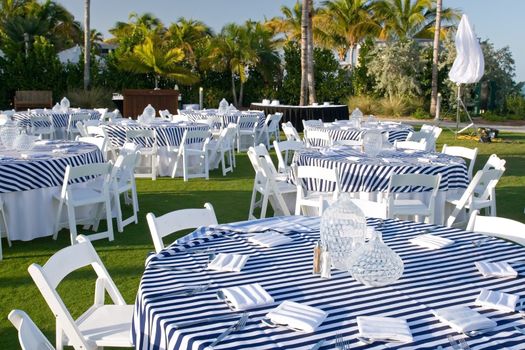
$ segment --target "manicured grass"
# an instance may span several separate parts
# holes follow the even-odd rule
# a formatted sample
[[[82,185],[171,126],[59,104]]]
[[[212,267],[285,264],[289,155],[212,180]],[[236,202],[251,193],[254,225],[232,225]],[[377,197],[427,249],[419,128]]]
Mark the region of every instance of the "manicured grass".
[[[234,173],[225,177],[218,171],[212,171],[209,182],[202,179],[193,179],[185,183],[181,179],[161,178],[156,181],[142,179],[137,181],[139,193],[140,212],[138,225],[128,225],[123,233],[117,233],[113,242],[105,240],[94,242],[95,247],[113,279],[128,303],[133,303],[144,266],[144,259],[153,248],[145,218],[147,212],[153,212],[158,215],[177,209],[192,207],[200,207],[207,201],[213,203],[219,222],[229,222],[247,219],[250,197],[254,174],[246,155],[237,155],[237,167]],[[53,253],[69,244],[68,232],[63,230],[55,242],[50,236],[29,242],[16,241],[10,249],[4,239],[4,260],[0,262],[0,349],[19,349],[15,330],[6,317],[10,310],[16,308],[25,310],[54,344],[55,323],[51,312],[29,276],[26,268],[32,263],[44,264]],[[444,132],[440,138],[438,148],[444,143],[479,148],[478,169],[482,166],[491,153],[495,153],[507,160],[507,170],[497,189],[498,207],[498,215],[524,221],[525,193],[525,134],[501,134],[501,138],[508,139],[511,143],[480,144],[474,141],[455,140],[452,133]],[[59,291],[74,317],[78,317],[93,302],[94,288],[94,274],[89,267],[67,277],[60,285]]]

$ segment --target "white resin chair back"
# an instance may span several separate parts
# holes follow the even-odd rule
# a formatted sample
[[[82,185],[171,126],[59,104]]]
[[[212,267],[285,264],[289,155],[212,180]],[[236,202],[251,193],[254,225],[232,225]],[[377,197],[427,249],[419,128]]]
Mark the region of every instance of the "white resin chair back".
[[[42,138],[46,136],[51,139],[54,138],[55,132],[54,124],[53,120],[52,115],[48,114],[32,114],[30,118],[31,128],[31,134],[38,136]]]
[[[69,115],[68,123],[67,128],[67,134],[69,138],[70,139],[74,139],[76,134],[80,134],[76,126],[79,121],[85,124],[90,118],[90,115],[87,113],[74,113]]]
[[[186,129],[183,135],[181,142],[179,146],[172,173],[172,178],[175,178],[177,170],[181,165],[184,181],[188,181],[189,178],[205,177],[207,181],[209,178],[209,174],[208,145],[210,141],[210,132],[207,130],[192,130]]]
[[[108,113],[109,108],[95,108],[94,111],[98,112],[100,115],[99,120],[102,121],[106,120],[106,113]]]
[[[424,132],[427,133],[432,134],[433,137],[436,142],[437,140],[441,134],[443,129],[437,126],[427,124],[423,124],[420,129],[420,132]]]
[[[469,179],[472,179],[473,171],[475,164],[478,152],[478,148],[471,149],[466,147],[458,146],[448,146],[447,144],[443,144],[442,153],[448,155],[460,157],[469,161],[468,170],[468,175]]]
[[[178,231],[197,228],[203,226],[217,225],[218,223],[213,207],[210,203],[205,203],[203,209],[185,209],[173,211],[164,215],[157,217],[152,213],[148,213],[146,217],[156,252],[159,253],[164,247],[163,238],[173,233]]]
[[[429,224],[435,223],[435,209],[436,199],[440,184],[441,175],[413,174],[393,174],[390,178],[389,185],[387,191],[387,211],[389,219],[398,216],[415,216],[417,221],[421,221],[418,217],[423,216],[428,217]],[[427,201],[420,199],[409,199],[395,198],[406,193],[416,192],[424,194],[421,190],[430,191]]]
[[[314,128],[324,128],[324,124],[322,120],[321,119],[303,120],[302,119],[303,129],[306,129],[307,127]]]
[[[436,140],[433,134],[432,133],[422,132],[413,131],[408,134],[406,141],[413,141],[418,142],[425,141],[426,151],[435,151],[435,148]]]
[[[107,238],[111,241],[114,239],[109,191],[111,163],[93,163],[84,165],[72,167],[68,165],[65,172],[64,179],[60,195],[56,195],[54,198],[59,201],[56,219],[54,239],[56,239],[60,228],[65,226],[69,227],[71,240],[71,244],[75,244],[77,235],[76,225],[81,223],[93,225],[94,229],[98,229],[98,225],[101,217],[105,211],[107,223],[107,231],[91,234],[88,238],[92,240]],[[87,206],[85,205],[97,205],[97,211],[94,217],[90,217],[84,220],[76,220],[75,207]],[[95,179],[100,177],[101,181],[89,181],[93,186],[86,188],[79,188],[75,186],[75,180],[89,178]],[[64,225],[61,221],[62,211],[66,205],[68,222]]]
[[[176,123],[185,122],[189,122],[189,117],[186,115],[182,115],[178,114],[180,115],[172,115],[171,120],[172,122]]]
[[[420,141],[394,141],[394,147],[397,149],[405,149],[421,151],[426,151],[427,149],[427,143],[425,139],[421,139]]]
[[[455,206],[447,221],[447,226],[459,226],[466,223],[462,222],[456,222],[459,214],[465,209],[470,211],[467,216],[467,221],[470,214],[473,210],[488,209],[491,216],[495,216],[496,212],[496,206],[495,199],[492,195],[499,180],[503,174],[505,169],[493,169],[489,170],[481,170],[476,173],[467,188],[458,200],[449,201]]]
[[[172,119],[172,114],[168,111],[170,110],[164,109],[166,110],[159,110],[159,114],[162,119],[164,120],[171,121]]]
[[[492,154],[488,159],[484,166],[482,170],[489,170],[493,169],[500,170],[505,170],[505,168],[506,160],[499,158],[496,154]]]
[[[333,142],[331,137],[327,129],[321,129],[308,127],[304,129],[304,139],[307,147],[311,148],[320,147],[328,147],[333,146]]]
[[[18,339],[22,350],[55,350],[53,346],[32,320],[24,311],[15,309],[9,313],[8,318],[18,331]]]
[[[295,215],[310,215],[314,213],[306,208],[314,208],[316,212],[315,215],[321,216],[327,203],[330,204],[337,199],[341,190],[339,175],[336,168],[331,169],[315,166],[299,166],[295,168],[295,178],[297,190],[297,195],[295,211]],[[306,189],[306,184],[313,185],[320,191],[310,191]]]
[[[367,217],[386,219],[388,218],[387,211],[387,205],[384,203],[372,201],[364,199],[348,199],[355,205],[362,210],[363,214]]]
[[[525,224],[518,221],[506,218],[491,216],[480,216],[478,210],[474,210],[471,215],[467,226],[467,230],[494,237],[496,237],[515,242],[525,247]]]
[[[60,250],[51,256],[49,260],[42,266],[34,263],[29,266],[28,271],[36,285],[55,317],[56,321],[56,330],[57,348],[62,349],[64,345],[69,345],[77,349],[94,349],[105,346],[132,347],[129,335],[131,325],[133,306],[126,304],[122,296],[89,240],[81,235],[76,238],[78,243]],[[95,297],[94,304],[75,321],[57,291],[58,286],[63,279],[73,271],[91,265],[97,276],[95,288]],[[105,305],[105,295],[106,291],[115,305]]]
[[[280,141],[280,135],[279,124],[284,114],[280,113],[277,113],[273,114],[269,114],[267,117],[265,122],[267,135],[267,147],[269,148],[273,147],[271,142],[272,136],[275,141]]]
[[[259,117],[255,115],[239,115],[237,122],[237,151],[240,152],[243,144],[243,139],[251,139],[250,146],[256,145],[257,139],[257,128]]]
[[[149,158],[149,166],[147,169],[136,167],[135,173],[135,177],[142,178],[151,178],[152,180],[156,180],[158,159],[158,149],[157,136],[155,130],[147,129],[133,129],[129,130],[126,130],[126,142],[130,142],[136,144],[138,148],[139,157]]]
[[[278,172],[281,173],[286,174],[291,164],[296,151],[304,149],[305,147],[303,143],[299,141],[284,141],[278,142],[277,140],[273,142],[277,157],[278,161]]]
[[[281,123],[281,127],[284,133],[287,140],[292,141],[290,140],[296,141],[303,142],[296,129],[291,122]]]
[[[79,121],[76,123],[76,127],[78,131],[80,136],[82,137],[86,137],[90,136],[87,131],[87,129],[83,122]]]
[[[235,159],[235,139],[237,131],[237,127],[235,123],[230,123],[227,127],[222,130],[220,135],[215,144],[213,149],[210,149],[211,154],[210,161],[214,168],[222,164],[222,172],[224,177],[229,172],[233,172],[234,167],[236,166]]]
[[[106,150],[107,139],[102,137],[98,137],[90,136],[85,137],[77,136],[76,141],[88,143],[95,145],[102,153],[104,155],[105,161],[107,161]]]

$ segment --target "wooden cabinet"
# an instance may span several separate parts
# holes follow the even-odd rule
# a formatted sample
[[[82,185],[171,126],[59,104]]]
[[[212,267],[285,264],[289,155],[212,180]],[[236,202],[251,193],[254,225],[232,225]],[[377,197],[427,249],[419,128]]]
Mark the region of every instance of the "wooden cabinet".
[[[173,114],[178,114],[177,105],[178,107],[178,91],[174,90],[148,90],[128,89],[123,91],[123,95],[124,99],[123,104],[123,116],[135,119],[140,115],[141,115],[145,107],[150,103],[157,111],[166,109]]]

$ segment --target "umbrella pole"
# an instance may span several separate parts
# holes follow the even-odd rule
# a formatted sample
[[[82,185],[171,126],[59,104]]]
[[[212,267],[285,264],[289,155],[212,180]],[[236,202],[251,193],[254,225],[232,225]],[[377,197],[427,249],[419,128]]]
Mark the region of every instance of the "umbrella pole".
[[[461,92],[461,84],[457,84],[458,89],[457,90],[457,102],[456,100],[457,106],[456,125],[455,140],[457,137],[458,132],[459,134],[459,129],[460,113],[460,109],[461,95],[460,90]]]
[[[474,128],[475,132],[473,132],[477,135],[478,134],[476,128],[475,130],[475,125],[466,107],[461,98],[461,84],[457,84],[458,88],[457,103],[457,105],[456,128],[455,137],[457,137],[457,134],[464,132],[470,128]],[[469,124],[460,130],[459,131],[460,115],[460,106],[462,106],[470,122]]]

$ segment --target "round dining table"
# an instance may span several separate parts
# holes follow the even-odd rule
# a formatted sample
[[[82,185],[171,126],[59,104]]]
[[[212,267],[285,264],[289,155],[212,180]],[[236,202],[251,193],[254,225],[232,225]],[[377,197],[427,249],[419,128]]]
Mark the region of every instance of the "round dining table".
[[[43,140],[36,142],[31,150],[10,150],[0,147],[0,197],[4,203],[7,225],[11,240],[19,240],[28,241],[40,237],[53,235],[58,204],[53,199],[53,195],[59,193],[62,185],[66,167],[105,162],[103,156],[95,145],[80,142],[59,140]],[[78,180],[78,186],[90,179]]]
[[[452,156],[440,153],[409,150],[384,149],[376,156],[370,156],[355,147],[343,146],[335,146],[330,148],[312,149],[307,149],[297,152],[294,162],[299,166],[317,166],[331,169],[336,168],[340,179],[341,191],[355,193],[365,196],[371,199],[379,194],[383,194],[387,191],[391,174],[418,174],[441,175],[440,186],[436,200],[436,223],[443,223],[444,217],[444,208],[447,195],[456,196],[461,193],[467,188],[469,181],[466,164],[462,158]],[[335,184],[324,181],[311,181],[304,185],[308,190],[326,192],[335,190]],[[417,193],[418,189],[406,187],[396,190],[396,192]]]
[[[174,165],[174,161],[176,154],[174,151],[180,144],[185,131],[188,130],[210,130],[207,124],[195,122],[173,122],[161,120],[156,120],[150,123],[145,124],[129,119],[123,119],[116,122],[112,122],[103,126],[113,147],[118,149],[122,147],[126,141],[126,132],[129,130],[154,130],[156,134],[159,158],[158,167],[158,172],[159,176],[170,176]],[[138,147],[150,146],[145,139],[138,138],[133,141],[138,143]]]
[[[234,311],[218,295],[219,289],[257,283],[273,298],[273,302],[266,303],[247,310],[248,318],[244,328],[231,332],[219,342],[214,349],[293,349],[308,350],[317,345],[319,349],[334,349],[338,339],[343,339],[351,349],[452,349],[449,340],[466,342],[471,349],[525,349],[525,322],[518,312],[503,311],[475,304],[482,290],[498,291],[517,295],[520,300],[524,300],[525,252],[522,247],[510,242],[454,228],[389,219],[383,221],[368,217],[367,225],[381,231],[384,242],[403,259],[404,271],[399,280],[387,286],[370,287],[357,282],[348,271],[331,268],[331,277],[325,279],[312,274],[313,249],[320,238],[320,217],[289,216],[270,218],[202,228],[148,258],[136,298],[132,326],[132,338],[136,349],[205,349],[227,329],[238,322],[244,312]],[[270,326],[262,321],[268,313],[286,300],[323,310],[328,315],[317,328],[310,332],[300,332],[284,325]],[[388,317],[406,321],[413,340],[402,343],[384,340],[366,344],[358,339],[359,331],[357,318],[361,316]],[[436,317],[436,311],[451,307],[465,307],[495,322],[495,326],[478,335],[470,337],[454,329]],[[240,272],[216,271],[208,268],[209,252],[242,254],[248,258]],[[514,278],[484,277],[474,264],[481,261],[506,261],[519,275]],[[445,247],[433,250],[415,244],[410,241],[425,232],[453,243]],[[269,248],[253,243],[252,237],[263,232],[288,237],[287,243]]]

